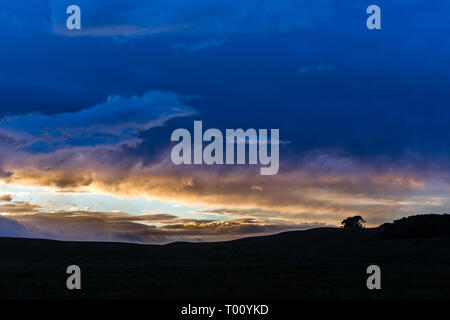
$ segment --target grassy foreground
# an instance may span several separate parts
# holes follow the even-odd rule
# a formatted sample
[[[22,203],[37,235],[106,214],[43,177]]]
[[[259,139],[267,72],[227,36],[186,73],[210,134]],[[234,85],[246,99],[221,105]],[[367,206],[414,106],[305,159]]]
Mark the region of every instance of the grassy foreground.
[[[227,299],[268,299],[272,300],[325,299],[445,299],[450,296],[450,237],[423,239],[419,242],[414,239],[386,240],[378,237],[378,229],[351,230],[334,228],[319,228],[310,230],[287,232],[275,235],[242,239],[228,242],[206,243],[174,243],[166,245],[143,245],[115,243],[64,242],[47,240],[0,238],[0,298],[5,299]],[[370,291],[366,287],[366,267],[372,264],[380,265],[382,273],[382,289]],[[66,287],[66,267],[72,264],[79,265],[82,271],[82,289],[70,291]]]

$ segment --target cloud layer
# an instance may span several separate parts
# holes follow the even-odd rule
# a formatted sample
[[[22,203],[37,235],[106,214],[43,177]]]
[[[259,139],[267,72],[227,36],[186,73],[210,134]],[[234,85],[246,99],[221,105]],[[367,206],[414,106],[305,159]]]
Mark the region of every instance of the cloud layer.
[[[259,221],[252,219],[236,219],[225,221],[217,221],[201,219],[182,219],[170,214],[152,214],[130,215],[120,212],[67,211],[43,212],[36,212],[32,209],[12,204],[14,205],[0,207],[0,212],[6,216],[0,216],[0,237],[13,237],[42,238],[73,241],[112,241],[159,244],[182,240],[191,241],[207,241],[228,240],[247,236],[267,234],[290,230],[305,229],[319,226],[323,224],[310,224],[300,225]]]
[[[248,167],[201,167],[191,166],[179,167],[171,164],[169,156],[163,157],[158,161],[144,165],[141,159],[134,157],[123,158],[124,150],[120,149],[112,151],[97,149],[74,148],[45,154],[31,155],[5,162],[5,170],[13,174],[2,179],[6,183],[13,185],[36,186],[46,186],[62,191],[104,193],[133,199],[142,196],[168,201],[176,201],[187,204],[206,205],[212,207],[208,212],[232,218],[261,218],[290,223],[314,223],[318,221],[336,225],[346,216],[363,214],[372,226],[403,215],[430,211],[437,212],[444,209],[448,202],[446,194],[450,187],[444,169],[433,171],[412,170],[402,164],[380,168],[380,164],[370,165],[349,157],[318,153],[305,158],[269,179],[260,176]]]

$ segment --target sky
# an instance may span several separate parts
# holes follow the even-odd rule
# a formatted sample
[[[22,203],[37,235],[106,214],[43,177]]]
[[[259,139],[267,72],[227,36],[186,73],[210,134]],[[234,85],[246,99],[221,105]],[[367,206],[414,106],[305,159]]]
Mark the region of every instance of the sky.
[[[127,1],[73,0],[0,0],[0,236],[10,236],[72,240],[166,243],[173,241],[213,241],[325,226],[338,226],[347,216],[362,215],[370,228],[408,215],[450,212],[450,166],[450,96],[450,1],[398,0],[383,1],[291,0],[266,1],[208,0],[133,0]],[[274,175],[259,175],[259,165],[174,165],[171,160],[171,133],[178,128],[185,128],[192,132],[194,120],[202,121],[204,128],[280,129],[279,172]],[[374,4],[381,8],[381,30],[370,30],[366,27],[367,7]],[[81,30],[67,30],[67,6],[77,4],[81,10]]]

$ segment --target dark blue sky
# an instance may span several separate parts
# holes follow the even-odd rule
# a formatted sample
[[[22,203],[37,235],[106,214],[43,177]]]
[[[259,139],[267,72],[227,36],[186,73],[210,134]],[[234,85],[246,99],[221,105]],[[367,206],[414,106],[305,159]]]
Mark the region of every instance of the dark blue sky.
[[[82,32],[64,30],[68,1],[1,1],[0,10],[0,104],[1,116],[31,112],[48,113],[74,112],[105,102],[109,96],[119,95],[127,97],[154,90],[199,96],[189,102],[207,127],[229,128],[238,127],[280,128],[282,139],[292,143],[283,147],[285,154],[301,154],[312,149],[330,148],[362,158],[380,155],[396,158],[411,152],[423,156],[446,156],[448,152],[449,130],[450,40],[449,5],[448,1],[347,1],[250,1],[245,5],[240,1],[197,1],[187,4],[183,1],[77,1],[82,11]],[[170,121],[165,130],[155,130],[154,134],[143,132],[144,141],[140,152],[154,151],[154,144],[163,145],[174,126],[192,126],[191,117]],[[371,4],[378,4],[382,11],[382,30],[367,30],[365,9]]]

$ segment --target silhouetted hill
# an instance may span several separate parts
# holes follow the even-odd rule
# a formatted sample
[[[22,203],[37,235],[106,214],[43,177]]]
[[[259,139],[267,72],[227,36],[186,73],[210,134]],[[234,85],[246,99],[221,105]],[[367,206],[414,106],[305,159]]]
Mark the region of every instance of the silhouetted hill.
[[[269,236],[248,238],[227,242],[205,243],[174,243],[166,245],[144,245],[117,243],[64,242],[47,240],[0,238],[1,263],[0,268],[0,298],[82,298],[91,299],[100,298],[121,299],[126,298],[163,299],[228,299],[239,298],[278,299],[417,298],[446,298],[450,292],[450,237],[427,239],[417,246],[415,239],[395,239],[389,240],[379,237],[379,229],[318,228],[304,231],[292,231]],[[82,291],[70,291],[65,288],[67,266],[73,264],[80,265],[82,272]],[[382,270],[382,290],[376,292],[367,290],[365,283],[367,278],[366,269],[369,264],[378,264]]]

